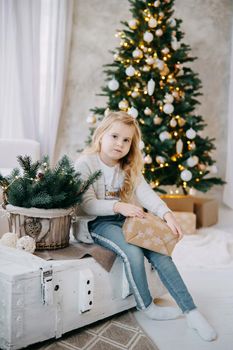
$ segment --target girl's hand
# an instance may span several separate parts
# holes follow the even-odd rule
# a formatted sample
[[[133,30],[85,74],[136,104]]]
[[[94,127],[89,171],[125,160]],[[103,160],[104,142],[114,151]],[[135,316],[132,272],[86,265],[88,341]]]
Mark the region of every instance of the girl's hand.
[[[171,229],[174,235],[178,236],[179,241],[183,236],[183,233],[180,226],[176,220],[174,216],[171,212],[168,212],[164,214],[164,218],[167,224]]]
[[[115,213],[119,213],[127,217],[135,217],[143,218],[145,217],[145,213],[142,208],[132,204],[121,202],[116,202],[113,209]]]

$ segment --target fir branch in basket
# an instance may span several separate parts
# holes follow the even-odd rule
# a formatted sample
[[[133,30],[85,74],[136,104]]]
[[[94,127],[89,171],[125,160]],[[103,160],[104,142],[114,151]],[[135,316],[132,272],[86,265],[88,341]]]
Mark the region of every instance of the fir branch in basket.
[[[82,196],[87,190],[96,180],[100,175],[102,171],[98,171],[90,175],[90,177],[85,181],[81,179],[81,174],[77,171],[75,169],[71,161],[67,156],[63,156],[54,168],[50,167],[48,156],[44,157],[42,161],[33,163],[29,156],[18,156],[17,159],[23,171],[22,176],[19,169],[14,169],[10,175],[4,178],[0,173],[0,186],[2,186],[4,197],[4,204],[10,204],[16,206],[29,208],[33,207],[37,208],[52,209],[62,209],[69,208],[77,204],[80,204],[82,200]]]

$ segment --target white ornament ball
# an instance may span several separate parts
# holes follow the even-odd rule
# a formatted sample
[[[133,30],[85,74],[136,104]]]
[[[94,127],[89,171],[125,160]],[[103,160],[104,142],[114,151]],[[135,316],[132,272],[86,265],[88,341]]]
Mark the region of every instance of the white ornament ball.
[[[146,72],[150,71],[151,67],[147,65],[144,65],[142,70],[145,72]]]
[[[18,240],[16,246],[17,249],[20,249],[30,253],[34,253],[35,249],[36,249],[36,245],[35,241],[32,237],[28,236],[24,236],[19,239]]]
[[[156,60],[156,64],[159,70],[163,70],[164,68],[164,62],[162,60],[158,59]]]
[[[172,118],[170,121],[170,126],[172,127],[176,127],[177,123],[177,122],[175,118]]]
[[[96,116],[92,114],[90,115],[86,118],[86,122],[89,124],[95,124],[97,119],[96,120]]]
[[[151,17],[148,23],[148,26],[151,28],[155,28],[157,25],[157,20],[156,19],[152,17],[152,19]]]
[[[147,31],[146,31],[143,36],[144,41],[148,43],[151,43],[149,42],[153,41],[154,36],[153,35],[151,32]]]
[[[188,139],[194,139],[196,136],[196,131],[193,129],[191,128],[186,131],[186,135]]]
[[[160,125],[162,121],[162,118],[161,118],[156,115],[153,120],[153,123],[156,125]]]
[[[191,171],[190,171],[186,169],[182,171],[180,177],[181,175],[181,179],[186,182],[190,181],[192,179],[192,175]]]
[[[167,23],[169,24],[171,28],[174,28],[176,25],[176,20],[173,18],[169,18],[171,19],[168,19]]]
[[[128,112],[128,114],[132,116],[132,117],[136,119],[138,115],[138,110],[136,108],[132,107],[131,107]]]
[[[174,99],[174,98],[171,94],[167,93],[165,95],[164,102],[169,103],[173,103]]]
[[[152,114],[152,110],[150,108],[146,107],[144,111],[144,114],[149,116],[150,115]]]
[[[173,113],[174,109],[174,106],[172,104],[168,103],[166,103],[163,107],[163,109],[164,113],[169,114]]]
[[[144,163],[149,164],[153,163],[152,162],[152,159],[150,155],[148,155],[144,157]]]
[[[119,87],[119,82],[115,79],[113,79],[108,82],[108,86],[111,91],[116,91]]]
[[[166,140],[171,139],[171,134],[169,132],[165,131],[164,131],[159,134],[159,138],[162,142]]]
[[[18,240],[17,234],[16,234],[12,232],[8,232],[4,234],[3,234],[2,238],[0,240],[0,244],[6,246],[14,248],[16,248],[17,238]]]
[[[134,50],[132,54],[134,58],[142,58],[143,56],[143,52],[139,49],[138,48]]]
[[[162,164],[165,163],[165,158],[161,156],[156,156],[156,160],[158,164]]]
[[[194,156],[188,158],[187,160],[187,164],[189,167],[193,167],[198,164],[199,159],[198,157],[194,155]]]
[[[159,7],[160,5],[160,1],[158,0],[156,1],[155,1],[153,5],[155,6],[153,7]]]
[[[139,149],[142,150],[144,149],[145,145],[143,141],[141,140],[140,139],[139,145]]]
[[[147,91],[149,96],[152,96],[154,92],[155,86],[155,81],[152,79],[151,78],[148,82],[147,87]]]
[[[132,97],[135,98],[139,96],[139,93],[137,91],[133,91],[131,94]]]
[[[155,33],[156,35],[156,36],[160,37],[164,34],[163,33],[162,29],[157,29]]]
[[[149,65],[153,65],[155,62],[154,58],[150,56],[150,58],[149,56],[146,60],[146,63]]]
[[[118,105],[119,109],[124,110],[126,110],[129,106],[129,104],[127,100],[124,99],[120,101]]]
[[[131,77],[134,76],[135,72],[135,70],[133,66],[131,64],[130,66],[126,68],[125,73],[126,71],[126,75]]]
[[[178,98],[179,97],[179,93],[177,91],[173,91],[172,94],[175,98]]]
[[[138,25],[138,21],[135,19],[130,19],[132,20],[128,21],[128,24],[131,29],[135,30],[136,29]]]
[[[168,49],[170,48],[165,47],[165,48],[161,50],[163,54],[168,54],[170,50]]]

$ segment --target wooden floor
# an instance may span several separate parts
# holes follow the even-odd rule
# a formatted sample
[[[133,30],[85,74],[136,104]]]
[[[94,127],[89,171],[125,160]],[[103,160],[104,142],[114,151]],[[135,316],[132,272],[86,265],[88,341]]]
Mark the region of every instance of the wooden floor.
[[[221,268],[217,269],[193,268],[180,269],[180,272],[194,299],[198,307],[218,332],[218,339],[213,342],[206,342],[200,339],[198,335],[192,330],[187,327],[185,319],[183,317],[177,320],[159,322],[146,319],[140,312],[136,311],[135,314],[137,320],[151,338],[156,343],[160,350],[233,350],[233,268]],[[221,206],[219,222],[215,227],[233,234],[233,211]],[[168,296],[166,299],[171,300]]]

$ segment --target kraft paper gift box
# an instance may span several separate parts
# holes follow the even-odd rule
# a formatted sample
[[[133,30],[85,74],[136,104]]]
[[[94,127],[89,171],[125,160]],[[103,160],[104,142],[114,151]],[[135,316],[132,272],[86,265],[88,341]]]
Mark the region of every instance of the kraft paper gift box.
[[[189,235],[194,234],[197,232],[196,229],[196,216],[194,213],[188,212],[173,212],[174,215],[182,230],[183,234],[185,234]]]
[[[208,197],[194,197],[194,211],[196,215],[197,220],[196,225],[197,223],[197,228],[203,227],[207,227],[216,224],[218,221],[218,202],[216,199]]]
[[[167,255],[171,255],[173,250],[175,246],[178,241],[178,237],[173,234],[172,231],[164,221],[158,217],[150,213],[146,213],[145,218],[131,217],[126,218],[125,222],[123,226],[123,231],[125,238],[126,242],[154,251],[163,254]]]
[[[193,212],[194,210],[194,205],[193,196],[187,195],[161,195],[161,198],[167,205],[172,211],[187,212]]]
[[[183,195],[162,195],[161,198],[168,206],[172,211],[183,212],[193,212],[196,216],[196,226],[197,228],[210,226],[216,224],[218,220],[218,202],[215,198],[197,196]]]

